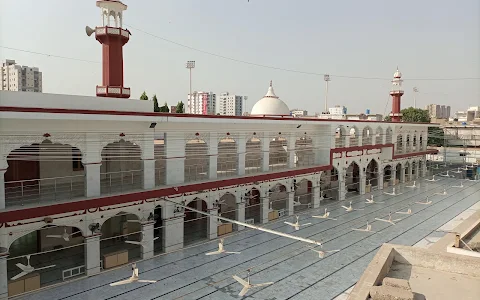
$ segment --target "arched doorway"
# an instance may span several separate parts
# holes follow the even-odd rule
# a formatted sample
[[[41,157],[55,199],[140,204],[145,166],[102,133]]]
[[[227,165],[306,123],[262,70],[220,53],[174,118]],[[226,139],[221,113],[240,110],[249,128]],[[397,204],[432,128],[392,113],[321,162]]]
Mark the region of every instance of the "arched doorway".
[[[305,132],[305,135],[297,139],[295,145],[295,166],[297,167],[301,167],[310,166],[314,165],[314,159],[313,144],[312,139],[308,137]]]
[[[389,185],[393,185],[395,183],[390,183],[392,180],[392,169],[390,165],[388,165],[384,167],[384,177],[383,182],[384,180],[384,187]]]
[[[269,197],[270,205],[273,210],[275,210],[279,211],[279,215],[280,217],[287,214],[288,205],[287,203],[288,199],[288,195],[287,190],[285,186],[281,184],[277,184],[269,190]]]
[[[237,175],[238,165],[238,160],[237,145],[235,140],[231,136],[227,135],[227,136],[219,141],[218,146],[217,169],[217,177],[224,177],[233,176]]]
[[[414,160],[411,165],[412,170],[411,174],[412,172],[412,176],[411,180],[416,179],[417,177],[416,163]]]
[[[395,185],[400,182],[401,177],[402,167],[400,163],[399,162],[396,166],[396,168],[395,173],[396,171],[395,182],[392,184]]]
[[[360,180],[360,169],[357,163],[356,162],[352,162],[348,167],[346,171],[346,182],[345,182],[347,194],[349,192],[353,192],[357,194],[360,192],[360,188],[359,184]]]
[[[253,188],[248,192],[246,193],[244,198],[245,200],[245,221],[250,223],[252,219],[254,223],[260,223],[261,215],[261,201],[260,192],[257,188]]]
[[[184,245],[189,245],[205,239],[208,237],[208,217],[199,213],[187,209],[185,209],[184,228]],[[207,212],[207,203],[203,200],[199,198],[195,198],[195,199],[188,203],[187,206],[200,211]]]
[[[367,126],[367,127],[364,128],[362,132],[362,145],[372,145],[372,138],[373,132],[371,128]]]
[[[345,147],[346,132],[344,127],[342,126],[340,126],[336,128],[335,133],[335,148],[341,148]]]
[[[30,232],[14,241],[9,248],[9,257],[7,260],[7,280],[15,280],[13,278],[23,271],[15,265],[18,263],[28,265],[26,255],[30,255],[30,265],[35,268],[39,268],[49,266],[53,266],[42,270],[35,271],[17,279],[19,280],[39,274],[40,286],[42,287],[68,280],[75,276],[63,276],[63,271],[85,265],[84,240],[82,233],[77,227],[49,225],[40,229]],[[63,236],[66,232],[68,235],[68,242]]]
[[[184,174],[185,182],[189,182],[203,180],[208,179],[209,164],[208,149],[208,144],[204,141],[200,139],[196,139],[187,141],[185,148],[185,159]]]
[[[154,237],[159,239],[155,240],[154,241],[154,254],[160,253],[164,253],[163,236],[164,228],[164,224],[162,216],[162,207],[163,206],[159,205],[155,207],[154,212],[154,221],[155,219],[154,228]]]
[[[313,197],[312,182],[308,180],[304,179],[299,182],[295,183],[294,206],[294,213],[304,210],[311,208],[312,208],[313,204],[312,202]]]
[[[368,164],[366,170],[366,184],[371,186],[371,188],[377,187],[378,185],[378,163],[375,161],[377,160],[372,159]]]
[[[37,203],[43,200],[48,201],[65,200],[84,196],[85,186],[85,174],[82,162],[82,154],[78,148],[67,145],[52,142],[46,138],[42,143],[23,146],[12,151],[7,157],[8,167],[4,175],[5,183],[5,199],[7,207],[27,204],[33,202]]]
[[[222,195],[219,200],[220,206],[219,212],[221,216],[232,220],[237,220],[237,211],[236,198],[233,194],[229,193],[225,193],[227,194]],[[234,224],[233,223],[232,230],[236,230],[237,226],[238,225]],[[219,220],[219,223],[226,223],[225,221]],[[227,229],[225,233],[229,233],[229,229]],[[220,231],[217,235],[221,235]]]
[[[338,198],[339,177],[337,169],[334,167],[330,170],[328,170],[321,173],[320,180],[320,196],[326,198],[326,199],[321,201],[327,202],[331,200],[337,200]]]
[[[128,261],[139,259],[141,255],[140,245],[125,243],[125,241],[142,241],[141,226],[139,218],[131,213],[121,212],[107,219],[101,226],[100,257],[122,250],[128,250]]]
[[[261,140],[254,136],[246,141],[245,167],[245,174],[251,174],[261,172],[262,168],[262,161]]]
[[[101,193],[104,194],[128,191],[128,190],[141,189],[143,188],[143,162],[141,158],[141,149],[137,144],[121,139],[120,141],[111,143],[104,147],[101,154],[102,156],[102,164],[100,169],[101,183]]]
[[[269,154],[269,165],[271,171],[279,170],[287,168],[288,164],[287,142],[285,138],[279,136],[270,141]]]
[[[356,127],[352,127],[349,132],[349,146],[352,147],[359,146],[358,137],[359,133],[357,128]]]

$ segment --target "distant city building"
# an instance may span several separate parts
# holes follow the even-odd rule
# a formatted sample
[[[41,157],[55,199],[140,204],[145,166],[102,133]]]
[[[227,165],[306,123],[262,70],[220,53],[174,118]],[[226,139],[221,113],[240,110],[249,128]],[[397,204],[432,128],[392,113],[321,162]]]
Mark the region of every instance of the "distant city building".
[[[341,106],[337,105],[335,107],[331,108],[328,109],[329,113],[329,114],[334,115],[343,115],[347,114],[347,108],[345,106]]]
[[[42,74],[37,67],[20,66],[15,63],[15,60],[6,60],[2,65],[0,73],[0,90],[14,91],[35,92],[42,92]]]
[[[428,111],[431,118],[442,119],[448,119],[450,116],[450,110],[451,110],[450,106],[441,105],[435,104],[429,104],[428,106],[427,104],[426,110]]]
[[[308,112],[309,111],[305,110],[294,109],[290,111],[292,116],[297,117],[303,117],[308,116]]]
[[[475,107],[470,107],[465,111],[458,111],[454,114],[454,118],[450,121],[465,122],[471,122],[475,120],[480,118],[480,106],[473,106]]]
[[[244,96],[234,95],[229,94],[228,92],[224,92],[219,95],[218,100],[217,113],[221,115],[225,115],[240,116],[243,114],[243,104]]]
[[[192,95],[188,94],[187,107],[188,108],[185,113],[197,114],[208,115],[214,115],[216,112],[216,95],[211,92],[196,91],[192,93]]]

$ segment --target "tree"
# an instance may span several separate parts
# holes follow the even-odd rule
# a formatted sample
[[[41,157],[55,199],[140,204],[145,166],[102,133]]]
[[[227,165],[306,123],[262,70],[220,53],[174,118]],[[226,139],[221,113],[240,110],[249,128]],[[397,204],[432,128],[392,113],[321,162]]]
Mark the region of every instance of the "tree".
[[[166,101],[165,104],[161,107],[160,108],[160,112],[166,112],[166,113],[170,112],[170,110]]]
[[[161,110],[158,104],[158,100],[157,99],[156,94],[154,94],[153,99],[152,97],[154,108],[154,112],[160,112]]]
[[[430,117],[428,111],[426,110],[410,107],[408,108],[400,110],[403,115],[402,117],[402,121],[412,123],[430,123]],[[386,121],[391,121],[391,116],[387,116],[383,119]]]
[[[140,100],[148,100],[148,95],[147,97],[145,90],[140,97]]]
[[[410,107],[409,108],[401,110],[402,115],[402,121],[412,123],[430,123],[431,120],[428,111],[426,110]],[[436,146],[444,146],[444,132],[442,128],[436,127],[428,127],[428,138],[427,145]],[[391,116],[386,116],[384,121],[391,121]]]
[[[176,109],[176,113],[184,113],[184,105],[182,101],[179,101],[177,104]]]

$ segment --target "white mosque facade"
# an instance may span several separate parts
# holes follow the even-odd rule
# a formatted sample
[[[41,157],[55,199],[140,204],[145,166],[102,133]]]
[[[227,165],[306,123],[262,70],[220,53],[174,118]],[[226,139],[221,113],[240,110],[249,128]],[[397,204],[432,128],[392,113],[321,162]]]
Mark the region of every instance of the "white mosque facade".
[[[213,116],[152,113],[152,103],[143,100],[28,93],[0,92],[0,235],[0,295],[5,299],[18,271],[16,263],[26,263],[25,255],[32,255],[32,264],[55,257],[56,266],[38,272],[44,286],[80,276],[91,276],[127,262],[181,249],[186,246],[244,230],[243,226],[221,223],[216,218],[203,216],[181,208],[178,204],[228,218],[259,225],[305,210],[319,207],[321,202],[342,200],[352,193],[362,194],[416,178],[426,173],[426,155],[435,151],[427,149],[427,124],[292,118],[287,105],[276,96],[270,83],[267,94],[253,106],[251,117]],[[124,243],[142,240],[142,245]],[[63,238],[65,232],[70,238]]]

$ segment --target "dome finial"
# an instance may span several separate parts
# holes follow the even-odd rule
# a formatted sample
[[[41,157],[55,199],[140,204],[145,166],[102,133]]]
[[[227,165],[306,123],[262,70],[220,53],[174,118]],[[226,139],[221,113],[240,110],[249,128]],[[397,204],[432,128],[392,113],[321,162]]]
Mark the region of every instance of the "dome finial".
[[[271,79],[270,81],[270,87],[272,87],[273,86],[272,81]]]

